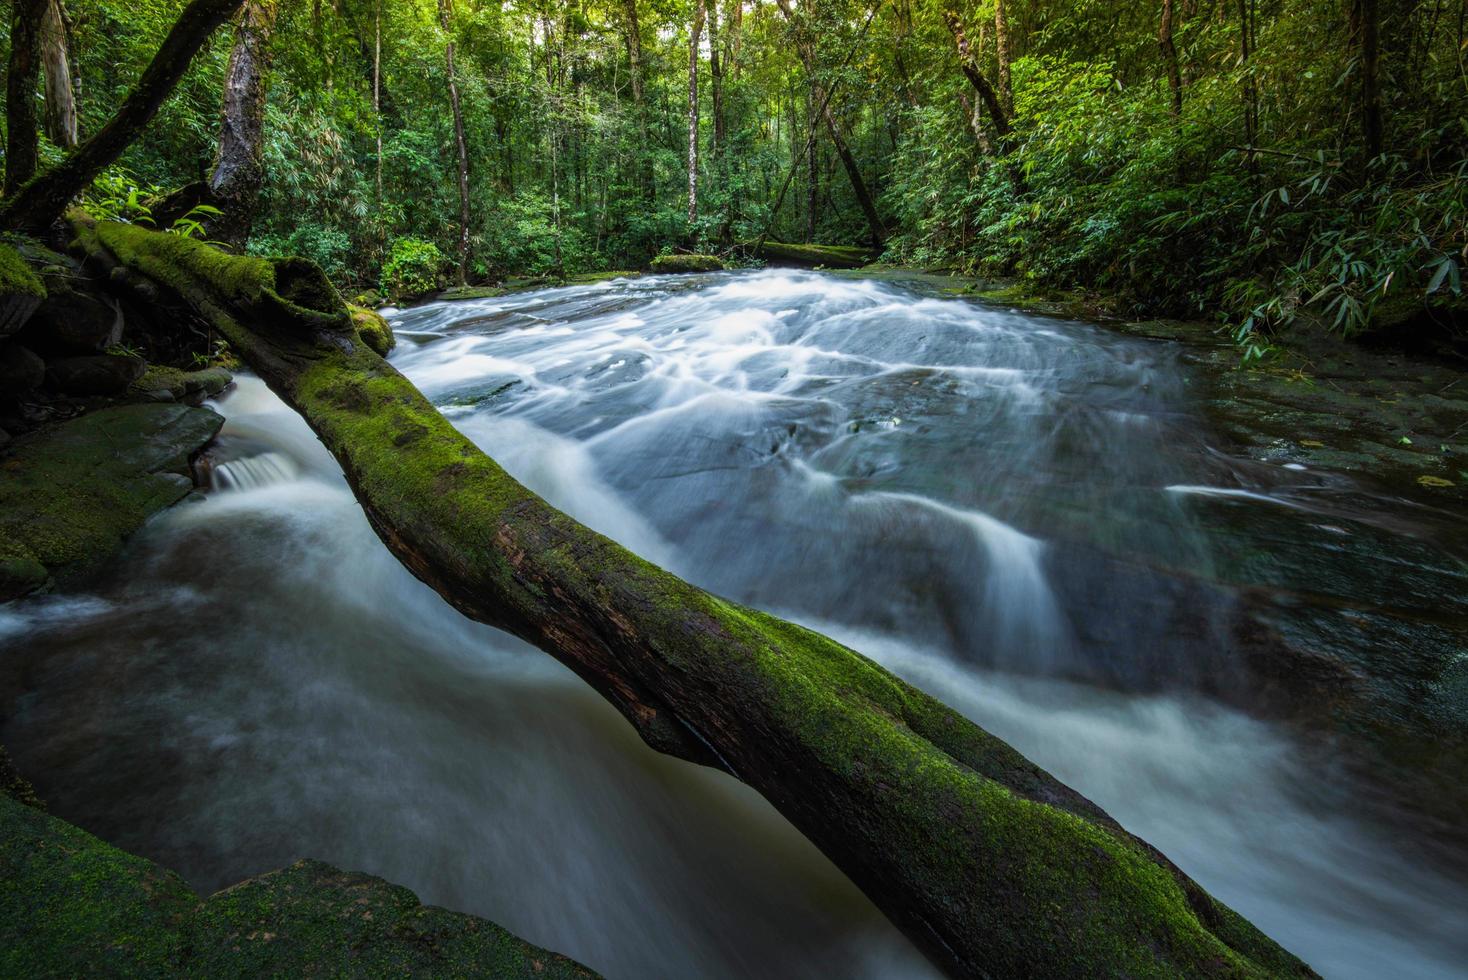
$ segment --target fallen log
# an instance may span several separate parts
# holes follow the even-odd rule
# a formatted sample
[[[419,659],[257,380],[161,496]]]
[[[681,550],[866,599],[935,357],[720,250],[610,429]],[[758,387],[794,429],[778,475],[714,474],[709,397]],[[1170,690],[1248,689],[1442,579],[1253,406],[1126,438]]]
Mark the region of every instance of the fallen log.
[[[876,259],[878,252],[858,246],[836,246],[812,244],[798,244],[764,241],[750,243],[750,252],[755,257],[777,265],[788,265],[802,267],[821,267],[845,269],[855,269],[869,264]]]
[[[756,789],[858,884],[889,917],[953,976],[1314,976],[1313,972],[1092,803],[959,714],[846,647],[809,630],[703,592],[581,525],[528,491],[450,425],[410,383],[358,338],[342,300],[316,267],[302,260],[231,256],[179,236],[73,215],[77,249],[122,281],[205,318],[278,395],[300,412],[338,461],[374,529],[397,558],[464,614],[527,639],[570,667],[619,710],[653,749],[724,770]]]

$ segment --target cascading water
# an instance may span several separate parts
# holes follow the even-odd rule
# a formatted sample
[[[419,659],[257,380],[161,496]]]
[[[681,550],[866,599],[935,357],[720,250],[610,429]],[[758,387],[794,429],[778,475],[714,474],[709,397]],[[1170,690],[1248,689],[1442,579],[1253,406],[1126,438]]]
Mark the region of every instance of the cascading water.
[[[807,273],[766,272],[617,282],[406,310],[393,318],[401,342],[392,359],[465,433],[551,503],[702,586],[827,630],[951,703],[1093,798],[1206,886],[1329,976],[1452,976],[1468,958],[1457,910],[1468,906],[1465,882],[1414,858],[1353,811],[1350,785],[1275,727],[1187,693],[1203,679],[1225,688],[1234,669],[1223,593],[1163,587],[1169,568],[1207,577],[1211,550],[1184,491],[1223,486],[1182,370],[1170,349],[1073,324],[917,295],[895,286]],[[461,617],[398,565],[375,538],[331,459],[302,422],[252,378],[220,404],[241,451],[215,467],[218,492],[156,520],[91,594],[23,603],[0,613],[4,690],[25,690],[3,735],[58,814],[179,870],[205,891],[307,855],[408,884],[426,901],[480,914],[614,976],[925,976],[932,970],[851,885],[753,793],[722,776],[647,751],[613,710],[547,656]]]

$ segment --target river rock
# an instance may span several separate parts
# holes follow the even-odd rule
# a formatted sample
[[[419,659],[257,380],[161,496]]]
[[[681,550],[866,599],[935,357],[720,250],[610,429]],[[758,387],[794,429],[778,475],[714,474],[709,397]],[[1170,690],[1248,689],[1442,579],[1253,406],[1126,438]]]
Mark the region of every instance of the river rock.
[[[145,373],[146,363],[141,357],[125,354],[103,355],[63,358],[49,362],[47,373],[52,386],[64,394],[81,396],[94,395],[118,395],[124,392]]]
[[[232,376],[225,368],[211,367],[195,371],[186,371],[176,368],[149,364],[144,373],[130,387],[131,393],[151,401],[184,401],[194,404],[202,403],[204,399],[220,393],[232,382]]]
[[[180,405],[140,404],[104,408],[39,431],[17,441],[0,460],[0,603],[35,590],[52,581],[63,584],[77,579],[109,557],[152,514],[180,500],[193,489],[189,459],[215,436],[224,419],[211,410]]]
[[[382,357],[386,357],[396,344],[396,339],[390,325],[383,316],[376,312],[357,305],[349,305],[352,321],[360,339],[371,349]]]
[[[46,365],[40,357],[27,348],[17,343],[0,341],[0,398],[21,396],[40,386],[46,380]]]

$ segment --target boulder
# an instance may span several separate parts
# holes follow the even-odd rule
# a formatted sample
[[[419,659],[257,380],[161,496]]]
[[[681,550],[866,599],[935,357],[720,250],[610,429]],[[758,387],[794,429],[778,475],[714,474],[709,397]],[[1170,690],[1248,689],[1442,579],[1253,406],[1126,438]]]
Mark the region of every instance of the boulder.
[[[95,354],[122,340],[122,318],[117,308],[96,295],[73,288],[68,277],[54,274],[48,278],[48,297],[35,311],[23,332],[22,339],[33,348],[46,354],[69,355]]]
[[[232,375],[222,367],[210,367],[195,371],[186,371],[176,368],[149,364],[140,378],[131,384],[130,393],[147,400],[163,402],[178,401],[197,403],[222,391],[232,382]]]
[[[21,396],[37,388],[44,383],[46,376],[46,365],[40,357],[27,348],[17,343],[0,340],[0,399]]]
[[[61,393],[78,396],[101,396],[122,394],[145,373],[146,363],[141,357],[128,354],[102,354],[88,356],[64,358],[51,361],[47,367],[47,374],[52,386]]]

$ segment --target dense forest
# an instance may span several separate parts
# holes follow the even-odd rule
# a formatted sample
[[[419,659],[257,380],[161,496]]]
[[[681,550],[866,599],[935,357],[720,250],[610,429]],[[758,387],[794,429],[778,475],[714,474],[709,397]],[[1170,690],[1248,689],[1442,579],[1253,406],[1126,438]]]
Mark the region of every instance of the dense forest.
[[[481,3],[462,0],[247,0],[233,26],[210,37],[149,130],[85,192],[91,211],[171,224],[264,254],[307,255],[343,286],[413,293],[441,282],[640,267],[661,250],[730,251],[757,239],[873,245],[889,261],[1103,292],[1127,312],[1220,319],[1257,353],[1262,335],[1304,312],[1346,332],[1365,327],[1377,312],[1441,307],[1460,294],[1468,225],[1465,183],[1468,141],[1468,5],[1459,0],[986,0],[980,3],[831,0]],[[39,36],[40,168],[105,125],[173,25],[182,3],[16,2],[10,37]],[[209,208],[259,195],[258,215],[220,230]],[[25,141],[9,134],[8,186],[27,173]],[[26,72],[19,44],[8,59],[11,91]],[[190,184],[219,192],[180,198]]]

